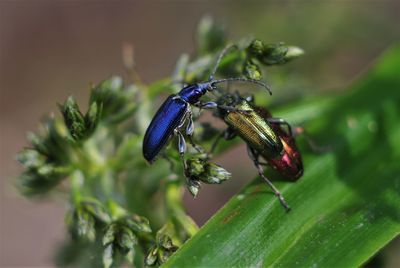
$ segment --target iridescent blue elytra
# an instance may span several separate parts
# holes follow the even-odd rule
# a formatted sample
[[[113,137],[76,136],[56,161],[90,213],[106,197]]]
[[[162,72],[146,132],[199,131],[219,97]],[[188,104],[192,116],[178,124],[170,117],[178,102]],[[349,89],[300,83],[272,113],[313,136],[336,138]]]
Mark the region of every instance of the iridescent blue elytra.
[[[178,94],[169,96],[158,110],[151,122],[145,134],[143,145],[143,155],[148,162],[152,163],[157,155],[177,129],[185,120],[189,113],[190,116],[189,104],[193,104],[198,102],[200,97],[205,94],[210,83],[202,83],[200,84],[190,85],[182,89]]]
[[[228,50],[235,46],[231,46],[224,49],[219,56],[208,80],[205,82],[189,85],[183,88],[178,94],[174,94],[168,97],[156,113],[149,126],[145,134],[143,142],[143,157],[150,163],[152,163],[171,137],[174,135],[178,136],[178,149],[182,159],[185,170],[186,168],[186,163],[184,160],[184,154],[186,150],[186,144],[183,132],[189,137],[189,140],[194,148],[200,151],[198,147],[193,142],[191,138],[194,130],[193,124],[191,104],[201,109],[213,109],[219,106],[216,102],[212,102],[201,103],[200,98],[208,92],[214,90],[217,84],[230,81],[234,81],[249,82],[263,86],[271,93],[269,87],[261,81],[238,77],[239,78],[230,78],[215,80],[214,77],[217,67],[223,56]]]

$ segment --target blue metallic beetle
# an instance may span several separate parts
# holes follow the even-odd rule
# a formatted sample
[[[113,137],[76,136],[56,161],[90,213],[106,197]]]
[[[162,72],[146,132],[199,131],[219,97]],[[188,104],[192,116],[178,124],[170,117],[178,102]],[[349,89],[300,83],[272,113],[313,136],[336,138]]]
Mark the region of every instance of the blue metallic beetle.
[[[230,78],[215,80],[214,77],[218,66],[222,58],[230,48],[236,48],[236,46],[229,46],[224,49],[219,56],[208,80],[208,81],[186,86],[178,93],[169,96],[156,113],[146,131],[143,142],[143,157],[150,163],[154,162],[156,157],[173,135],[178,136],[178,149],[186,172],[186,163],[184,160],[184,154],[186,150],[186,144],[184,136],[182,132],[186,134],[191,144],[195,149],[199,150],[192,140],[194,129],[191,106],[191,104],[201,109],[213,109],[220,106],[215,102],[210,102],[202,103],[199,99],[209,91],[213,91],[219,83],[234,81],[248,82],[260,85],[267,89],[271,95],[270,89],[265,83],[255,80],[238,77],[239,78]],[[236,109],[233,107],[223,107],[226,109]]]

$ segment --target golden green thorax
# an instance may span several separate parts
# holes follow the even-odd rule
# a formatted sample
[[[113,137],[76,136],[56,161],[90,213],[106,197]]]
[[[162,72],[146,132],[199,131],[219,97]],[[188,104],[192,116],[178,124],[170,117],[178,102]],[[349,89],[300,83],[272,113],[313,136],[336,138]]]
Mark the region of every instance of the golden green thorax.
[[[259,152],[262,155],[269,158],[273,158],[280,155],[284,149],[281,141],[265,118],[255,111],[253,107],[245,100],[243,100],[234,107],[238,110],[231,111],[224,116],[224,121],[235,130],[238,135],[252,148]]]

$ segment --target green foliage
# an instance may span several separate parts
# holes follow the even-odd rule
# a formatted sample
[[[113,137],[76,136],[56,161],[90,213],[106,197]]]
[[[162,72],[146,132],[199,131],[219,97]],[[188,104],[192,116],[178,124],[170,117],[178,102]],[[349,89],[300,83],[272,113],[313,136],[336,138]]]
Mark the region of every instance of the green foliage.
[[[198,262],[210,258],[210,263],[228,266],[244,254],[238,264],[263,259],[267,249],[277,256],[287,248],[292,248],[287,239],[293,235],[298,235],[299,241],[303,241],[302,233],[311,231],[311,227],[316,226],[316,232],[325,230],[314,222],[340,219],[347,220],[347,213],[336,219],[328,217],[353,197],[343,183],[336,185],[338,178],[332,173],[333,153],[317,156],[305,153],[306,174],[302,181],[282,189],[295,210],[289,214],[284,214],[276,199],[267,193],[268,189],[265,185],[252,184],[235,198],[197,235],[198,227],[185,211],[182,201],[185,187],[196,197],[200,189],[201,183],[218,184],[229,179],[232,174],[189,146],[187,164],[189,168],[187,174],[183,174],[182,164],[174,142],[163,153],[170,161],[159,160],[150,168],[142,156],[142,142],[144,133],[156,109],[157,98],[160,93],[175,93],[181,88],[172,82],[185,80],[189,83],[206,80],[220,50],[228,44],[224,30],[209,18],[201,20],[197,33],[198,55],[191,60],[186,53],[181,56],[171,77],[144,86],[135,74],[135,82],[126,86],[120,77],[111,77],[92,87],[87,112],[83,113],[74,99],[70,97],[59,107],[63,118],[51,117],[43,122],[38,134],[29,134],[31,148],[23,149],[16,159],[26,168],[16,182],[24,195],[45,197],[49,193],[68,192],[69,210],[65,218],[70,235],[57,255],[56,262],[59,266],[103,267],[115,267],[128,264],[140,267],[163,264],[173,253],[175,257],[167,264],[206,265]],[[310,132],[322,138],[317,141],[353,150],[360,156],[368,147],[366,142],[360,148],[345,139],[348,129],[332,123],[341,120],[350,114],[357,122],[364,114],[349,110],[343,110],[337,103],[348,105],[357,98],[363,99],[365,95],[340,98],[340,102],[326,100],[325,97],[298,103],[281,110],[284,117],[296,122],[310,123]],[[222,59],[217,75],[223,77],[246,76],[251,79],[262,80],[262,67],[282,64],[303,54],[299,48],[282,44],[266,44],[259,40],[242,39],[236,42],[238,46]],[[196,122],[194,140],[208,149],[218,132],[210,124]],[[354,178],[365,175],[360,168],[353,170],[345,164],[356,162],[338,148],[338,158],[349,160],[340,163]],[[391,105],[383,107],[381,117],[395,119]],[[383,148],[388,148],[393,144],[387,143],[377,152],[367,162],[383,156]],[[362,211],[356,215],[368,218],[363,209],[350,203],[350,208]],[[371,194],[378,185],[366,184],[365,194]],[[309,224],[309,228],[298,233],[296,227],[304,223]],[[341,193],[342,202],[334,203],[337,191]],[[386,236],[375,244],[381,246],[390,238]],[[210,237],[215,238],[215,244],[203,244]],[[218,148],[220,153],[236,142]],[[190,237],[194,237],[182,249],[175,253]],[[266,238],[267,234],[275,238],[276,245]],[[327,216],[315,218],[316,213],[325,212]],[[326,181],[319,179],[322,173],[327,175]],[[365,104],[363,113],[372,106]],[[322,131],[333,127],[338,128],[333,131]],[[354,133],[361,135],[366,132],[360,130]],[[393,169],[387,169],[389,179]],[[370,257],[372,253],[365,253],[365,258]],[[379,171],[385,171],[385,167],[380,167]],[[320,189],[320,194],[316,195],[316,189]],[[392,183],[388,178],[385,185]],[[387,194],[389,199],[395,194]],[[224,224],[219,230],[221,220]],[[298,225],[290,225],[292,221]]]
[[[96,86],[93,87],[90,98],[90,105],[96,103],[98,107],[102,107],[102,111],[101,116],[102,120],[107,123],[119,123],[127,119],[134,112],[137,107],[137,103],[133,102],[132,99],[134,97],[138,90],[137,86],[133,85],[128,86],[124,87],[122,79],[119,77],[114,76],[109,79],[105,80]]]
[[[72,96],[65,101],[64,105],[60,106],[60,110],[63,116],[65,124],[68,129],[71,136],[75,141],[80,141],[90,136],[94,131],[100,119],[101,114],[102,110],[96,102],[91,103],[88,111],[84,117],[79,109],[78,105]]]
[[[231,178],[231,174],[222,167],[214,163],[209,162],[204,159],[196,157],[192,158],[187,160],[187,163],[189,171],[189,176],[191,180],[201,181],[208,184],[219,184]]]
[[[253,61],[249,59],[249,60],[246,61],[243,68],[243,72],[246,77],[250,79],[259,80],[260,80],[262,76],[261,71],[258,65],[253,62]]]
[[[186,161],[187,169],[185,176],[187,180],[187,188],[192,195],[196,197],[199,192],[201,186],[201,182],[208,184],[219,184],[231,178],[231,174],[222,167],[208,160],[206,155],[197,155],[190,158]]]
[[[92,198],[86,198],[81,200],[74,205],[68,213],[66,217],[66,222],[69,228],[70,233],[74,239],[81,239],[90,241],[94,241],[96,237],[96,226],[103,227],[108,224],[111,220],[110,216],[103,205],[97,200]]]
[[[71,143],[65,126],[59,119],[50,118],[41,126],[39,134],[29,133],[28,138],[32,144],[32,148],[26,148],[17,155],[17,160],[26,168],[20,176],[18,180],[18,187],[21,192],[26,195],[39,195],[48,191],[58,184],[59,182],[69,174],[69,168],[68,164],[71,147]]]
[[[400,79],[398,72],[400,68],[400,47],[398,46],[385,53],[374,69],[342,95],[324,95],[294,103],[278,109],[275,114],[286,119],[295,124],[304,124],[320,144],[329,145],[331,151],[321,154],[307,151],[305,140],[300,138],[304,161],[305,174],[298,182],[292,183],[281,182],[276,184],[282,191],[292,208],[291,213],[285,213],[279,203],[258,177],[229,201],[211,220],[166,263],[163,267],[229,267],[233,266],[246,267],[309,267],[313,266],[332,267],[359,267],[369,259],[381,248],[400,233],[400,181],[398,160],[400,156],[399,136],[400,130]]]
[[[249,56],[256,59],[265,65],[272,65],[283,64],[304,54],[303,50],[297,47],[291,46],[287,46],[282,43],[274,44],[265,44],[260,40],[255,39],[251,42],[247,50]]]
[[[156,265],[160,265],[166,261],[178,248],[176,245],[174,245],[172,240],[168,234],[166,233],[170,232],[171,224],[167,223],[164,227],[157,232],[156,237],[156,244],[150,249],[149,253],[146,257],[145,262],[146,265],[151,266]]]

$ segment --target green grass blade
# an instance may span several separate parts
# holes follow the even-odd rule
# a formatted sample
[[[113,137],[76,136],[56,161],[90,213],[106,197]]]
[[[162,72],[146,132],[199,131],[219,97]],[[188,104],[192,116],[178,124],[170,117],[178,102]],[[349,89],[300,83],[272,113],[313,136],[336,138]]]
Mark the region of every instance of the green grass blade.
[[[298,139],[303,154],[305,172],[303,177],[296,183],[281,182],[276,183],[293,209],[287,214],[265,184],[258,178],[235,196],[202,227],[199,232],[170,258],[163,267],[357,267],[364,263],[381,248],[400,233],[400,46],[390,49],[361,80],[341,95],[321,96],[312,100],[301,101],[275,112],[277,116],[288,118],[290,122],[302,122],[319,144],[328,144],[333,148],[330,152],[320,155],[310,152],[302,138]]]

